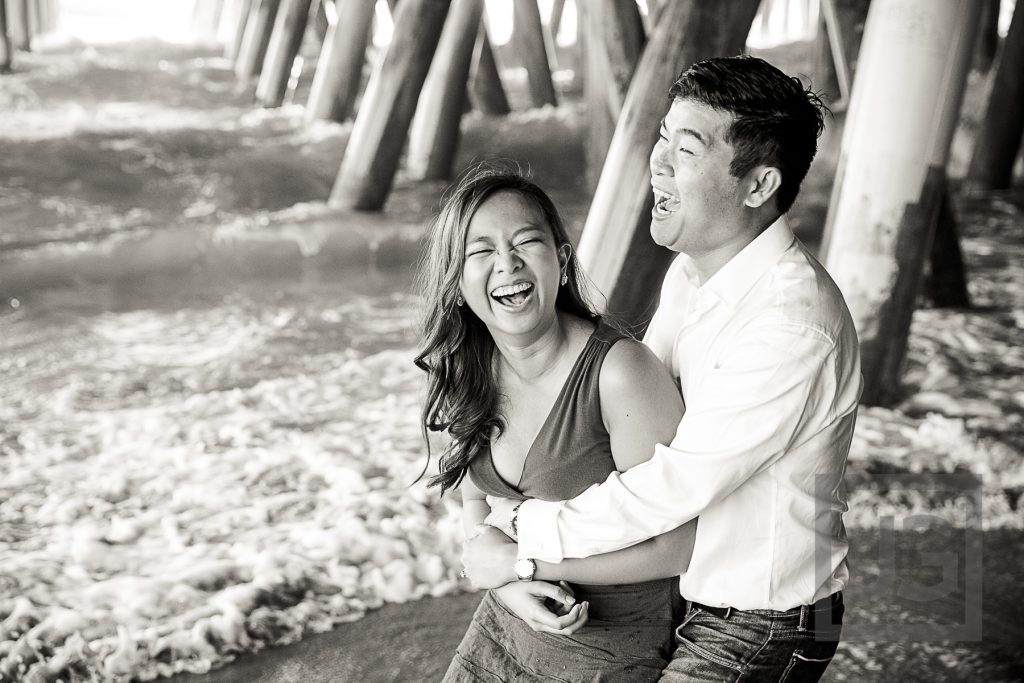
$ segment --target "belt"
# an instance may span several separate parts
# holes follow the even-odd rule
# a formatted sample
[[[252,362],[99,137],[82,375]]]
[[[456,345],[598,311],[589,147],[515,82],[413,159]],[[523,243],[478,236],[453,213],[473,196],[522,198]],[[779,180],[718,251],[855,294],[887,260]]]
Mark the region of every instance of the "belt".
[[[843,608],[842,592],[840,591],[817,601],[813,604],[800,606],[800,626],[809,630],[816,631],[824,629],[834,629],[839,622],[836,618],[836,612]],[[728,619],[732,614],[744,611],[731,607],[714,607],[691,601],[692,606],[723,619]],[[819,622],[822,629],[818,628]]]

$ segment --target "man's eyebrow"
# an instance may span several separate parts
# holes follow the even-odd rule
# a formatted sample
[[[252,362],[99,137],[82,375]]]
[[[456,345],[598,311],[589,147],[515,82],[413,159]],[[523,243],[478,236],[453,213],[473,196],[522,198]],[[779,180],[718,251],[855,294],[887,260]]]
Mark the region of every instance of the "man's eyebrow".
[[[677,131],[683,134],[691,136],[697,139],[703,146],[708,146],[708,142],[706,137],[701,133],[695,129],[687,128],[682,128]]]
[[[677,129],[677,132],[693,137],[704,146],[709,146],[709,143],[706,137],[698,131],[694,129],[685,127],[683,128]],[[661,130],[668,131],[668,129],[664,117],[661,121]]]

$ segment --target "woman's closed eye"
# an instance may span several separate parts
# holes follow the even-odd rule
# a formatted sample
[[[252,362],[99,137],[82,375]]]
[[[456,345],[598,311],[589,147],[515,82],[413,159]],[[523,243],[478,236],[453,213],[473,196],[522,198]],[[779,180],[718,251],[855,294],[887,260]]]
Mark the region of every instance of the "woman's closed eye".
[[[532,238],[527,238],[517,242],[514,246],[518,248],[535,244],[540,244],[544,242],[539,238],[531,237]]]

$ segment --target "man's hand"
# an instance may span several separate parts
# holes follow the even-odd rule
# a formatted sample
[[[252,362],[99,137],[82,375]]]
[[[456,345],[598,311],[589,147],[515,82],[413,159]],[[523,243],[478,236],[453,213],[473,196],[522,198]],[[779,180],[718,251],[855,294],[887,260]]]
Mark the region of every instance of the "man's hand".
[[[491,511],[485,519],[485,523],[500,530],[506,534],[509,538],[516,539],[516,535],[511,525],[511,519],[513,510],[522,502],[518,500],[492,496],[487,496],[486,501],[489,506]]]
[[[494,527],[483,525],[477,525],[480,532],[467,539],[463,546],[462,560],[464,568],[464,574],[477,589],[494,588],[518,580],[512,568],[517,558],[517,546],[510,538]]]
[[[521,618],[535,631],[565,635],[572,635],[587,622],[589,605],[585,602],[576,604],[572,593],[567,584],[556,585],[541,581],[510,583],[494,590],[495,596],[511,611]]]

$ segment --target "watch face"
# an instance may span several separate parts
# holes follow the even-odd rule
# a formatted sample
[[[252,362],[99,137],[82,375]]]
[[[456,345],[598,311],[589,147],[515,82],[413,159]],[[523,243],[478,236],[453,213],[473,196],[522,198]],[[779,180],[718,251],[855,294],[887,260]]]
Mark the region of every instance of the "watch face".
[[[532,580],[536,571],[536,565],[534,561],[529,559],[519,559],[514,564],[514,570],[518,578],[521,580],[527,581]]]

